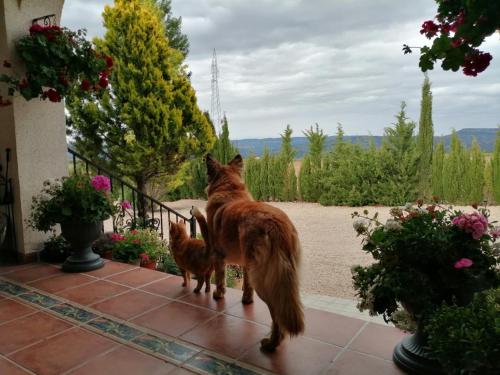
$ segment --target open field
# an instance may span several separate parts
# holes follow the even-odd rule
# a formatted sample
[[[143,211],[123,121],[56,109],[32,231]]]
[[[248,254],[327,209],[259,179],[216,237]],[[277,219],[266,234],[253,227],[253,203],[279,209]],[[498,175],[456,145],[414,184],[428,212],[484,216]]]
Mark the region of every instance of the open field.
[[[351,266],[357,264],[368,265],[372,258],[361,250],[360,238],[357,238],[352,226],[352,220],[350,214],[354,211],[361,211],[366,208],[372,213],[378,211],[384,221],[388,217],[389,207],[325,207],[315,203],[292,202],[288,203],[271,203],[272,205],[281,209],[287,213],[298,230],[303,250],[302,281],[301,289],[304,293],[325,295],[346,298],[355,298],[351,283]],[[187,215],[192,205],[204,209],[206,202],[199,200],[181,200],[174,202],[167,203],[167,205]],[[500,206],[495,206],[491,208],[491,218],[500,220]]]

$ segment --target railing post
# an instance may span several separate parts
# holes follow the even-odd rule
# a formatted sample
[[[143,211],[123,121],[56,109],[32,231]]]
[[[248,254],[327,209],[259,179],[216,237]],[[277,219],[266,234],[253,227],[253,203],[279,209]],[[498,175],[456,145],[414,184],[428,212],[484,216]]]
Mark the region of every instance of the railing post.
[[[196,220],[194,216],[191,216],[190,221],[190,228],[191,236],[192,238],[196,238]],[[194,206],[192,206],[191,213],[194,210]]]

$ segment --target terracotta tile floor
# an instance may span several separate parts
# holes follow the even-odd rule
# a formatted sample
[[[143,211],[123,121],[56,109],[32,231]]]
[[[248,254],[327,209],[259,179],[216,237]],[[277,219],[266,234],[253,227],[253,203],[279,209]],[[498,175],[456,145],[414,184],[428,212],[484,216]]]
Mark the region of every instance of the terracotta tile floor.
[[[276,373],[281,374],[380,375],[402,374],[391,361],[392,350],[404,334],[393,328],[314,309],[306,309],[306,330],[304,336],[285,340],[273,355],[263,354],[259,349],[259,340],[269,332],[270,318],[267,306],[256,297],[253,305],[241,305],[241,290],[228,289],[225,300],[215,302],[209,293],[194,294],[195,281],[187,288],[183,288],[180,277],[115,262],[106,262],[105,268],[84,274],[64,274],[55,265],[37,264],[0,268],[0,375],[32,374],[53,375],[60,374],[181,375],[197,373],[250,375]]]

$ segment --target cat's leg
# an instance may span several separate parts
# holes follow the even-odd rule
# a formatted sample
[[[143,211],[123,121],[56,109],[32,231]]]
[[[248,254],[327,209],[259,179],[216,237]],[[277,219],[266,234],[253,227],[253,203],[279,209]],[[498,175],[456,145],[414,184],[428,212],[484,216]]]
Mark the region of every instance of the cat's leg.
[[[249,277],[248,268],[246,265],[244,268],[243,266],[243,288],[242,286],[243,292],[242,303],[245,304],[249,304],[253,303],[253,298],[254,290],[252,286],[251,285]]]
[[[183,278],[183,282],[182,286],[185,287],[189,284],[190,278],[190,276],[189,271],[183,270],[181,270]]]
[[[205,276],[205,291],[206,293],[210,292],[211,286],[211,277],[213,270],[212,268],[211,270],[206,273]]]

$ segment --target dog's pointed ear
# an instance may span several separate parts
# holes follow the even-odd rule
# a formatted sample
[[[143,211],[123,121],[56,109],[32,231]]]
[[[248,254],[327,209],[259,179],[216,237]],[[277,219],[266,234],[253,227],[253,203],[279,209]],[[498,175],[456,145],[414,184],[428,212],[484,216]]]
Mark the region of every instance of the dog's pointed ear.
[[[220,164],[209,152],[205,157],[206,163],[208,180],[211,181],[216,175],[221,165]]]
[[[237,169],[240,173],[243,169],[243,159],[241,155],[239,154],[235,156],[229,163],[230,166]]]

